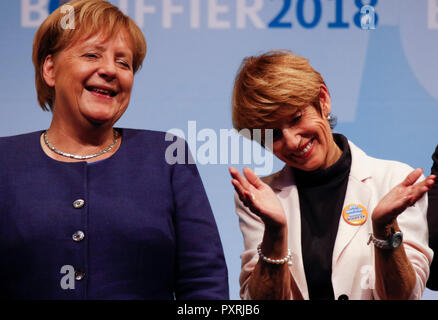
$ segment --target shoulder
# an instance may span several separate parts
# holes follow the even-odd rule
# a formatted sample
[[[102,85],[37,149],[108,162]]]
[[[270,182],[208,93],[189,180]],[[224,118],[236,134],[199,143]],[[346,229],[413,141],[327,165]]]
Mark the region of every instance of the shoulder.
[[[351,147],[352,160],[351,175],[356,176],[359,180],[363,180],[369,178],[380,185],[385,185],[392,186],[396,183],[400,183],[408,174],[414,170],[410,165],[399,161],[376,158],[368,155],[349,140],[350,149]]]
[[[183,146],[185,145],[185,140],[171,134],[165,132],[152,130],[142,129],[118,128],[122,133],[123,141],[125,147],[132,151],[135,150],[139,151],[144,150],[151,153],[159,153],[161,154],[166,151],[171,144],[177,141]]]
[[[152,130],[142,129],[120,128],[115,128],[118,130],[122,131],[123,136],[125,139],[134,140],[156,140],[162,138],[163,141],[166,133],[164,132]]]
[[[0,148],[4,147],[8,147],[34,140],[36,138],[40,139],[39,138],[43,131],[37,131],[33,132],[4,137],[0,137]]]
[[[131,157],[135,156],[138,159],[146,159],[152,162],[161,162],[164,160],[168,165],[179,164],[194,164],[187,143],[184,139],[172,134],[168,132],[140,129],[116,128],[121,131],[123,139],[122,144],[124,149],[129,151]]]
[[[281,170],[280,170],[267,176],[260,177],[261,180],[266,183],[270,185],[274,183],[276,181],[282,176],[284,169],[283,169]]]
[[[294,182],[292,171],[290,167],[286,165],[282,168],[282,169],[270,175],[261,178],[262,181],[267,184],[274,189],[280,189],[287,185],[293,184]]]
[[[123,137],[125,141],[138,142],[145,142],[152,143],[156,145],[168,145],[172,142],[178,140],[185,142],[185,140],[177,136],[167,132],[153,130],[143,129],[118,128],[117,129],[122,131]]]
[[[390,169],[399,170],[408,170],[412,169],[412,167],[405,163],[398,161],[394,160],[384,159],[373,157],[368,155],[362,150],[353,143],[354,142],[349,141],[349,144],[352,151],[353,159],[354,161],[354,156],[355,156],[360,159],[363,158],[367,160],[370,164],[375,165],[374,169],[381,170],[381,169],[385,169],[392,170]]]
[[[43,131],[37,131],[28,133],[11,136],[4,137],[0,137],[0,153],[3,159],[10,155],[15,157],[22,153],[31,154],[37,151],[40,145],[39,142],[40,137]]]

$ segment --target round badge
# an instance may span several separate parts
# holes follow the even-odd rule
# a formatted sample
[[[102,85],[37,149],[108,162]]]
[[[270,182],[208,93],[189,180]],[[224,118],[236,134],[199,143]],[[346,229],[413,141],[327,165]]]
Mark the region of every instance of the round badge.
[[[348,204],[343,210],[342,214],[344,219],[348,224],[353,225],[361,225],[365,223],[367,219],[368,213],[365,207],[359,204]]]

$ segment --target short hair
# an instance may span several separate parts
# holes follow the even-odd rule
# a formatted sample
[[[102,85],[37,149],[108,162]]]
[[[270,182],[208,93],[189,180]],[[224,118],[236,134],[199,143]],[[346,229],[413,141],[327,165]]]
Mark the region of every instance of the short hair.
[[[32,58],[35,69],[35,81],[38,100],[39,104],[44,111],[53,111],[54,106],[55,90],[47,85],[43,76],[43,68],[45,60],[48,55],[54,55],[73,44],[80,39],[86,39],[95,34],[103,33],[104,37],[108,38],[123,30],[127,31],[132,41],[134,47],[133,56],[133,67],[134,75],[141,67],[146,54],[146,41],[142,32],[132,19],[119,10],[117,7],[106,1],[100,0],[75,0],[67,3],[74,8],[74,29],[63,28],[62,24],[62,20],[65,14],[61,13],[62,6],[56,10],[41,24],[34,37]]]
[[[325,83],[320,73],[314,70],[307,59],[296,55],[288,50],[273,50],[260,55],[245,58],[240,67],[235,80],[232,99],[232,115],[234,127],[239,131],[243,129],[262,129],[271,128],[283,118],[294,113],[298,110],[311,105],[315,107],[322,116],[322,110],[320,104],[320,89]]]

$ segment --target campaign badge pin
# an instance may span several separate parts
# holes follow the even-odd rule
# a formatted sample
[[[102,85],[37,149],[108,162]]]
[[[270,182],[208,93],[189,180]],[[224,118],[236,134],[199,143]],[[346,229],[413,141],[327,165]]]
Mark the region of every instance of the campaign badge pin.
[[[365,207],[359,204],[358,204],[352,203],[354,204],[348,204],[348,205],[344,207],[342,214],[344,219],[348,224],[353,225],[361,225],[365,223],[367,219],[368,215],[368,213]]]

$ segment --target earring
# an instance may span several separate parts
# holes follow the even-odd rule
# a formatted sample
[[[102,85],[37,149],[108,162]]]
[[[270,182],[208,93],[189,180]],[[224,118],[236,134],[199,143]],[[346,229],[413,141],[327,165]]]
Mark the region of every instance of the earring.
[[[330,114],[326,116],[326,119],[329,121],[332,119],[330,115]]]

